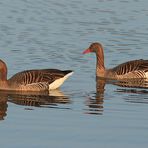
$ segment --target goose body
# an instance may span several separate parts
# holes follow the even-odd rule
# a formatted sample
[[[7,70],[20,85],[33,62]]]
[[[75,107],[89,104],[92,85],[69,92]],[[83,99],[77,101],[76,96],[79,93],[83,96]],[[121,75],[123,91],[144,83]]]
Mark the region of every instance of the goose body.
[[[56,69],[40,69],[28,70],[20,72],[14,75],[9,79],[7,81],[7,67],[4,61],[0,60],[0,90],[19,91],[46,91],[59,88],[70,75],[72,75],[73,72],[71,70],[67,70],[63,71]]]
[[[91,53],[92,52],[96,53],[96,60],[97,58],[96,67],[96,76],[99,77],[110,79],[120,80],[125,79],[148,79],[148,60],[142,60],[144,59],[130,61],[123,63],[111,69],[106,69],[104,65],[104,55],[103,46],[99,43],[92,43],[89,48],[84,51],[83,54]]]

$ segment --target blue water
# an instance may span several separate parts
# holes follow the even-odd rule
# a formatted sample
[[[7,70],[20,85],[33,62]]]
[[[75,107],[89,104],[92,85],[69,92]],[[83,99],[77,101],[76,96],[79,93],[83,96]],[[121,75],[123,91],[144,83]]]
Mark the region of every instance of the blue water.
[[[106,67],[112,67],[129,60],[138,59],[147,59],[148,55],[148,7],[148,0],[141,0],[68,0],[70,1],[62,0],[58,1],[52,0],[12,0],[0,1],[0,58],[6,62],[8,67],[8,78],[20,71],[28,69],[47,68],[72,69],[75,73],[62,86],[59,92],[60,96],[50,95],[52,96],[18,95],[8,95],[1,92],[0,97],[0,145],[4,148],[50,148],[73,148],[77,147],[94,148],[120,148],[131,148],[148,147],[148,118],[147,114],[148,110],[148,90],[145,88],[126,88],[110,84],[106,84],[105,89],[100,96],[96,89],[95,70],[95,55],[91,54],[86,56],[82,55],[83,50],[87,48],[93,42],[99,41],[104,45],[105,63]]]

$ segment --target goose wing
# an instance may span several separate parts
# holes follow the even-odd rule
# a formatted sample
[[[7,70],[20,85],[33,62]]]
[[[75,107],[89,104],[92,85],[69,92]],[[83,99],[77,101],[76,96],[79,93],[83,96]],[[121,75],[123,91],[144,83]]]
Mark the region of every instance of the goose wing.
[[[144,73],[148,72],[148,60],[144,60],[140,59],[141,60],[135,60],[124,63],[117,66],[112,69],[113,73],[114,72],[118,75],[123,75],[133,72],[140,71],[138,72],[142,71],[140,72],[146,72]]]
[[[20,72],[11,77],[8,81],[9,83],[13,85],[13,87],[22,87],[19,89],[34,90],[44,90],[48,89],[49,85],[50,84],[56,80],[61,78],[65,76],[66,74],[70,72],[71,71],[63,71],[55,69],[43,69],[41,70],[31,70]]]

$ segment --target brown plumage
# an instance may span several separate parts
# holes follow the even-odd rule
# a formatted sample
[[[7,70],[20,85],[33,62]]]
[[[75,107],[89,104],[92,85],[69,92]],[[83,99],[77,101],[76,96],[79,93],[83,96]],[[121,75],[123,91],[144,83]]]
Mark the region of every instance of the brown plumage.
[[[65,80],[73,73],[71,70],[67,70],[63,71],[56,69],[48,69],[32,70],[28,70],[20,72],[16,74],[9,79],[7,81],[7,67],[4,61],[0,60],[0,90],[25,91],[44,91],[52,89],[56,89],[56,88],[60,87]]]
[[[142,79],[140,78],[148,79],[148,60],[141,60],[143,59],[137,60],[129,61],[119,65],[111,69],[106,69],[104,65],[104,57],[103,46],[99,43],[92,43],[89,48],[84,51],[83,54],[89,53],[92,52],[96,53],[97,62],[96,65],[96,76],[99,77],[110,79],[114,79],[118,80],[125,79]]]

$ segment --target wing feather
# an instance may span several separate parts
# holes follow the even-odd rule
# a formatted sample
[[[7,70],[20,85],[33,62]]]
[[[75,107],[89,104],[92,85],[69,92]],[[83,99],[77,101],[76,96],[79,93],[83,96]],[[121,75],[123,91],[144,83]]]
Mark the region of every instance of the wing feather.
[[[123,75],[131,72],[138,71],[142,71],[147,72],[148,70],[148,60],[144,60],[140,59],[141,60],[135,60],[131,61],[121,64],[120,65],[113,68],[112,71],[116,73],[118,75]]]
[[[62,71],[55,69],[43,69],[41,70],[31,70],[20,72],[11,77],[8,81],[11,84],[15,87],[22,87],[19,89],[34,90],[43,90],[48,88],[50,84],[56,80],[65,76],[65,75],[64,71]]]

